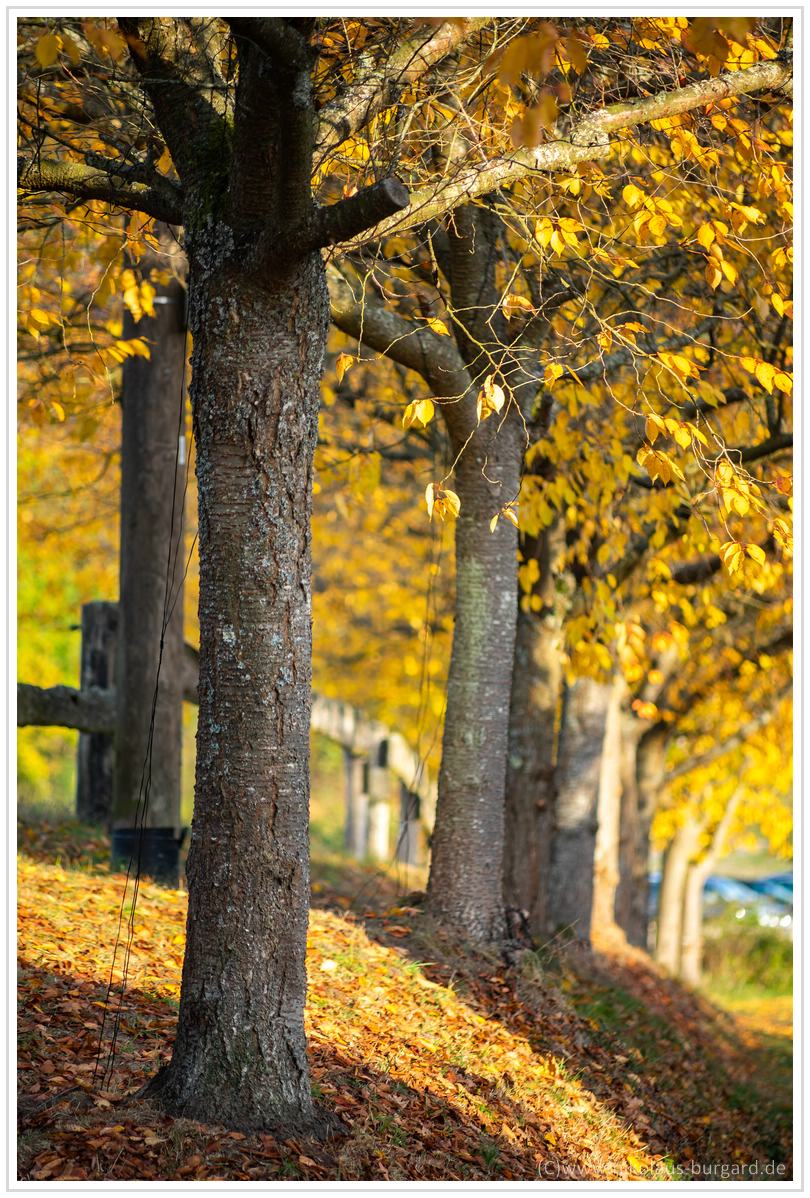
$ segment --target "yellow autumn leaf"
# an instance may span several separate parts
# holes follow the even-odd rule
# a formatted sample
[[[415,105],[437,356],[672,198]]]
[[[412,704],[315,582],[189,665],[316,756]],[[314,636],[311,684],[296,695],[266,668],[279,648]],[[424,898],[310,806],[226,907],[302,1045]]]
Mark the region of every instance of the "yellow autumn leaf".
[[[708,249],[715,240],[716,234],[711,224],[704,224],[699,228],[697,235],[697,240],[704,248]]]
[[[544,384],[546,388],[550,388],[554,383],[558,379],[564,374],[564,367],[557,363],[550,363],[545,367],[544,374]]]
[[[433,418],[435,411],[434,403],[429,399],[423,399],[407,404],[402,419],[403,427],[407,429],[415,425],[425,428]]]
[[[337,356],[335,363],[335,367],[338,383],[342,382],[343,378],[347,371],[357,360],[354,356],[346,353],[342,353]]]
[[[763,361],[758,363],[755,369],[755,377],[770,394],[773,392],[774,380],[777,370],[772,364]]]
[[[495,381],[493,375],[489,375],[485,379],[477,399],[477,414],[479,422],[488,418],[493,412],[498,413],[502,410],[505,402],[505,394],[503,390]]]
[[[508,293],[504,298],[501,304],[501,308],[505,318],[509,321],[517,312],[523,312],[534,313],[535,309],[531,302],[525,297],[512,293]]]
[[[443,521],[448,517],[456,519],[460,511],[460,500],[457,494],[449,489],[445,489],[436,483],[430,483],[426,489],[425,495],[428,514],[431,521],[435,513]]]
[[[745,552],[748,557],[759,564],[764,565],[766,560],[766,555],[764,551],[759,545],[753,544],[747,544],[745,547]]]
[[[634,184],[630,183],[623,188],[622,196],[626,203],[632,208],[638,207],[645,200],[645,193]]]
[[[434,333],[446,336],[450,336],[450,331],[445,323],[437,317],[430,317],[427,321],[427,325]]]
[[[51,66],[57,61],[61,45],[61,39],[55,33],[44,33],[37,41],[35,48],[35,56],[39,64],[44,68]]]

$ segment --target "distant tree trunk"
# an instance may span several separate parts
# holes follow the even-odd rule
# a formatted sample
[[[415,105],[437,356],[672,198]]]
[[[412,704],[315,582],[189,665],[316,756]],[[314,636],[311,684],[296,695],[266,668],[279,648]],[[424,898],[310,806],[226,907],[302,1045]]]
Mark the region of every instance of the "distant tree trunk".
[[[183,577],[185,567],[182,530],[185,465],[180,462],[178,434],[184,433],[185,419],[182,409],[186,342],[183,287],[175,280],[155,296],[155,318],[143,317],[137,325],[127,313],[125,336],[144,336],[150,344],[151,358],[129,357],[123,365],[122,395],[120,586],[116,681],[117,711],[113,821],[113,864],[125,865],[133,855],[142,873],[174,886],[179,884],[177,844],[180,823],[183,645]],[[136,823],[143,833],[135,836]]]
[[[314,1121],[303,1019],[309,883],[308,825],[311,682],[310,518],[312,461],[317,435],[320,374],[328,324],[328,302],[321,254],[312,253],[288,270],[270,268],[259,278],[244,270],[245,249],[235,248],[232,230],[212,220],[190,243],[191,325],[194,340],[192,398],[197,451],[200,569],[200,672],[195,811],[188,864],[189,910],[178,1029],[171,1062],[152,1086],[173,1113],[233,1127],[310,1128]]]
[[[564,930],[585,941],[590,939],[592,914],[598,798],[602,751],[612,686],[583,676],[565,689],[556,775],[551,872],[549,885],[548,930],[552,933]]]
[[[649,728],[629,712],[625,712],[622,724],[622,767],[623,787],[621,825],[620,878],[616,896],[616,919],[624,931],[628,942],[644,949],[648,949],[650,841],[652,822],[664,778],[668,726],[661,724]]]
[[[623,782],[622,759],[622,705],[627,689],[623,677],[618,676],[612,684],[605,725],[599,779],[594,867],[594,888],[592,910],[592,927],[601,935],[615,935],[620,929],[616,919],[616,897],[620,874],[620,837]]]
[[[530,929],[534,935],[543,935],[546,922],[546,898],[551,857],[555,749],[562,677],[559,620],[554,616],[554,582],[550,568],[549,536],[546,531],[530,546],[524,546],[524,556],[533,553],[541,569],[536,591],[543,603],[540,612],[518,610],[510,709],[505,816],[504,894],[507,905],[527,912]]]
[[[703,831],[702,825],[691,819],[680,827],[668,846],[664,855],[659,901],[657,942],[655,956],[657,961],[676,977],[679,973],[680,965],[685,885],[690,863],[698,848]]]
[[[115,762],[115,737],[108,733],[81,733],[79,737],[77,764],[76,813],[79,820],[109,826],[112,809]],[[115,666],[118,620],[118,606],[115,602],[95,601],[82,605],[80,684],[82,691],[92,686],[110,690],[115,684]]]
[[[705,884],[723,853],[724,845],[739,799],[736,793],[731,798],[713,834],[709,849],[703,858],[689,866],[684,893],[680,970],[681,980],[692,986],[698,986],[702,979],[703,937],[703,896]]]
[[[436,917],[476,942],[498,939],[505,929],[503,893],[504,809],[509,711],[517,612],[516,529],[503,518],[493,533],[488,526],[493,513],[518,493],[522,452],[520,423],[511,413],[496,434],[475,435],[456,466],[455,483],[462,507],[456,526],[456,612],[429,883],[429,906]]]

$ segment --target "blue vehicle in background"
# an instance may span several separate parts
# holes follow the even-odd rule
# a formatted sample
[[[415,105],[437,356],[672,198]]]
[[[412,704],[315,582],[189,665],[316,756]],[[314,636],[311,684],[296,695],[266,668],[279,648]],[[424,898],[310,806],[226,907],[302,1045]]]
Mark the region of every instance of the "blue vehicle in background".
[[[793,904],[793,876],[791,871],[777,875],[744,881],[719,875],[710,876],[704,885],[704,912],[709,917],[718,915],[729,909],[741,920],[753,914],[760,926],[787,929],[792,928]],[[657,870],[649,875],[649,919],[657,918],[662,874]]]

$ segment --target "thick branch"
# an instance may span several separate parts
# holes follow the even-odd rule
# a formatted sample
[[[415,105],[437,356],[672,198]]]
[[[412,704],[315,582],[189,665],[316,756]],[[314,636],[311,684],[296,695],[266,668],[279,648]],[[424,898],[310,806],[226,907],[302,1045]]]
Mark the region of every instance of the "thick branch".
[[[115,690],[91,687],[78,690],[63,686],[44,688],[18,683],[17,688],[17,726],[51,726],[71,728],[88,733],[113,733],[115,725]]]
[[[337,203],[318,209],[312,226],[312,248],[323,248],[349,240],[377,224],[386,217],[406,208],[409,202],[409,191],[396,177],[388,177],[359,191],[354,195]]]
[[[178,22],[172,18],[127,16],[118,18],[118,23],[127,44],[131,58],[141,77],[143,87],[151,100],[159,126],[181,179],[201,173],[207,176],[213,165],[223,171],[225,164],[221,161],[227,145],[223,100],[215,89],[205,88],[192,78],[188,63],[181,62],[183,50],[180,44]]]
[[[334,99],[321,110],[316,143],[319,154],[327,154],[368,123],[378,113],[397,102],[404,89],[414,83],[479,29],[488,24],[490,18],[470,18],[463,20],[446,21],[432,33],[409,39],[396,48],[384,66],[369,62],[367,73],[344,94]]]
[[[332,323],[343,332],[394,361],[420,374],[438,397],[461,398],[470,387],[470,378],[453,339],[435,334],[427,328],[415,326],[392,311],[368,298],[368,292],[358,299],[349,282],[334,265],[328,268]]]
[[[588,137],[598,133],[614,133],[659,119],[680,114],[713,102],[736,96],[751,94],[764,90],[781,90],[792,77],[792,61],[788,63],[774,60],[759,63],[739,71],[726,72],[712,79],[701,80],[683,87],[634,101],[614,104],[585,119],[574,133],[574,141],[580,136]]]
[[[115,174],[116,166],[112,161],[108,171],[77,162],[39,158],[32,162],[18,157],[18,187],[29,193],[40,191],[57,192],[82,200],[101,200],[115,206],[142,212],[168,224],[177,225],[182,223],[182,192],[170,182],[148,185],[133,179],[126,180]]]
[[[571,171],[580,163],[605,158],[612,151],[608,135],[663,117],[681,113],[721,99],[781,87],[792,75],[792,65],[772,60],[637,101],[609,106],[587,117],[574,126],[566,140],[552,141],[538,147],[519,150],[508,158],[499,158],[485,165],[477,163],[464,167],[446,180],[442,188],[431,186],[413,193],[408,209],[400,215],[388,218],[372,231],[374,239],[395,231],[399,232],[443,215],[467,200],[493,192],[535,172]]]
[[[289,68],[298,69],[306,64],[308,49],[307,41],[289,22],[282,18],[265,17],[261,18],[225,17],[226,22],[236,36],[251,42],[270,58]]]

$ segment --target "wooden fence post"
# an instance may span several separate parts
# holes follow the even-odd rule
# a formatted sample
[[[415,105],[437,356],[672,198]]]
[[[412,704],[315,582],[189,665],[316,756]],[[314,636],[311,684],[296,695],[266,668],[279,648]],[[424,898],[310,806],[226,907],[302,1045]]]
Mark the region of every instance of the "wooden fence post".
[[[108,826],[111,818],[115,754],[113,734],[105,733],[79,733],[77,760],[76,816],[84,822]],[[96,687],[105,690],[114,687],[118,612],[117,603],[105,601],[94,601],[82,605],[81,631],[80,688]]]
[[[117,707],[112,859],[115,867],[126,866],[131,858],[138,863],[141,874],[175,887],[179,884],[181,754],[184,659],[182,584],[186,558],[182,533],[185,462],[185,414],[181,412],[186,353],[184,288],[175,279],[155,295],[155,317],[145,317],[136,325],[126,316],[125,335],[144,335],[150,342],[151,358],[129,357],[123,365],[120,584],[118,655],[116,665]],[[167,568],[171,614],[163,629],[167,597]],[[144,796],[148,787],[148,807],[144,817]]]
[[[387,860],[390,852],[390,817],[391,775],[388,769],[388,740],[382,740],[371,753],[368,764],[369,838],[368,855],[375,860]]]
[[[343,751],[346,806],[345,835],[345,846],[350,855],[358,859],[366,858],[368,849],[368,814],[367,771],[363,758],[355,755],[351,749],[344,745]]]

